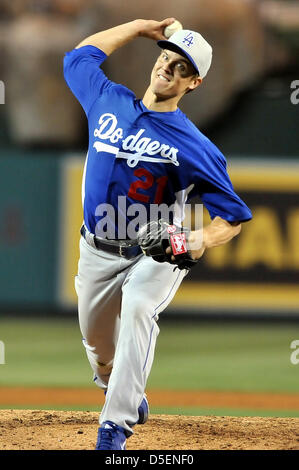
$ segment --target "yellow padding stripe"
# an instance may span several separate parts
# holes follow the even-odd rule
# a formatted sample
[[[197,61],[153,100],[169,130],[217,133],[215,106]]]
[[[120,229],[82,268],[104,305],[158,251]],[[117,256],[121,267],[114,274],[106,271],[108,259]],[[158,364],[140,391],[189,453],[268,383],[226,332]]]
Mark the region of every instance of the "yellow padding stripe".
[[[274,284],[269,285],[230,283],[212,283],[190,282],[181,285],[172,303],[172,306],[182,308],[198,307],[199,308],[219,308],[223,307],[228,308],[268,308],[274,310],[290,310],[299,312],[299,287],[294,285]]]
[[[287,170],[282,167],[277,167],[273,168],[269,167],[256,167],[234,168],[233,165],[229,172],[235,191],[271,191],[276,192],[280,191],[285,192],[299,192],[299,167]]]

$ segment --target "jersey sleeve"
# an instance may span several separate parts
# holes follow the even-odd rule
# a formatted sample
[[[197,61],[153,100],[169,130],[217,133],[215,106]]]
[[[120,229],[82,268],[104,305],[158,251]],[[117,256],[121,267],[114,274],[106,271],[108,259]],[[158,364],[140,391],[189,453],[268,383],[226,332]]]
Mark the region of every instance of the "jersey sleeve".
[[[109,80],[100,68],[100,66],[108,56],[102,51],[94,46],[87,45],[66,53],[64,59],[64,77],[67,84],[82,106],[86,114],[87,115],[92,105],[96,99],[110,87],[115,84]]]
[[[205,149],[203,156],[203,161],[198,175],[199,179],[197,184],[198,192],[204,205],[209,212],[211,219],[218,216],[229,222],[244,222],[252,219],[252,213],[245,203],[234,190],[233,186],[227,171],[225,157],[210,141],[209,144]]]

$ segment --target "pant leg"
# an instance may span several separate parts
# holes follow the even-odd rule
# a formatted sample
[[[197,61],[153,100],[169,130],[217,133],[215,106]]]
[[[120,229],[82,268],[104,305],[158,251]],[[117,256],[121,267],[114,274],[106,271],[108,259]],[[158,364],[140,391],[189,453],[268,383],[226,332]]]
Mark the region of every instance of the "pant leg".
[[[142,256],[138,262],[129,269],[122,288],[121,320],[118,341],[105,404],[100,417],[100,423],[109,420],[123,427],[128,435],[132,434],[132,426],[138,421],[138,407],[141,402],[145,389],[147,380],[152,366],[156,341],[159,331],[157,323],[159,315],[167,306],[173,298],[186,273],[185,269],[181,271],[168,263],[157,263],[148,257]]]
[[[112,368],[116,345],[119,332],[121,303],[121,290],[122,284],[125,278],[125,273],[120,271],[120,258],[105,252],[99,251],[89,246],[83,238],[80,239],[80,257],[78,267],[78,274],[75,279],[75,285],[78,297],[78,305],[79,323],[88,359],[95,375],[95,381],[97,385],[104,389],[106,388]]]

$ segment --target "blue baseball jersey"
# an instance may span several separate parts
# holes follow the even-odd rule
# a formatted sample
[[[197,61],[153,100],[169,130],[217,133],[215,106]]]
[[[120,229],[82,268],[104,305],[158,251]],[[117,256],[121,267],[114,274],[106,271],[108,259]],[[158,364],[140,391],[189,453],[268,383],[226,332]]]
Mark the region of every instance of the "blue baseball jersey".
[[[107,228],[107,238],[131,238],[120,232],[120,220],[125,221],[126,228],[135,217],[141,206],[146,213],[147,218],[151,218],[151,207],[165,205],[174,209],[174,221],[179,224],[183,218],[185,204],[194,197],[199,195],[212,220],[216,215],[230,222],[251,220],[252,215],[249,209],[235,192],[226,169],[226,160],[218,148],[204,135],[196,127],[179,108],[172,112],[158,112],[147,109],[141,100],[129,89],[108,79],[100,67],[107,57],[104,52],[93,46],[84,46],[66,53],[64,60],[64,77],[69,87],[82,106],[88,119],[89,139],[89,147],[85,163],[82,190],[84,221],[90,232],[97,233],[100,222],[104,220],[116,229],[115,236],[110,236]]]

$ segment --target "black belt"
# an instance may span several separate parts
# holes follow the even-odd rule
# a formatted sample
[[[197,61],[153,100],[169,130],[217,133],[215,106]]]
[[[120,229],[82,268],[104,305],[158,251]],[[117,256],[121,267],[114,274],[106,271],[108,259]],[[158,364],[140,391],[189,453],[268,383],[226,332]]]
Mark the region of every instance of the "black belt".
[[[142,252],[136,240],[111,240],[101,239],[94,235],[90,233],[84,225],[83,225],[80,230],[81,235],[84,237],[88,244],[96,248],[97,249],[106,251],[127,259],[131,259],[137,256],[142,253]]]

